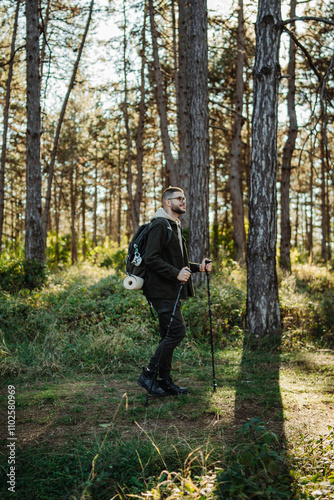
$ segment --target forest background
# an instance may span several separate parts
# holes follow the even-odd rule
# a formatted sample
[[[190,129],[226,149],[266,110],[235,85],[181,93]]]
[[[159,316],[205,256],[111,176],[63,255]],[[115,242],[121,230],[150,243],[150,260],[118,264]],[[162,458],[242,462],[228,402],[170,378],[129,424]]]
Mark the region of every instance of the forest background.
[[[41,4],[40,33],[41,115],[41,179],[43,200],[47,199],[48,260],[50,264],[83,259],[99,245],[124,244],[139,224],[147,221],[160,203],[161,191],[172,181],[183,183],[185,191],[189,190],[189,166],[183,156],[189,154],[189,140],[184,134],[182,94],[188,91],[179,30],[176,3],[163,3],[153,7],[156,44],[152,47],[152,30],[149,16],[152,5],[98,2],[93,6],[93,17],[89,18],[89,3],[66,4],[45,2]],[[333,205],[331,168],[332,126],[332,92],[331,3],[302,2],[294,6],[283,5],[285,17],[310,16],[314,18],[298,22],[295,29],[299,50],[286,33],[282,33],[280,56],[281,71],[279,88],[278,159],[278,209],[281,265],[289,270],[290,242],[299,254],[326,261],[331,260],[332,220]],[[252,71],[254,66],[256,3],[224,5],[223,13],[211,9],[208,21],[208,100],[210,147],[210,243],[213,256],[217,258],[222,250],[238,261],[245,261],[245,234],[248,230],[248,210],[253,93]],[[13,25],[17,2],[2,2],[1,63],[1,96],[4,115],[2,158],[0,185],[0,233],[2,250],[22,250],[25,231],[26,192],[25,188],[26,124],[25,32],[24,3],[18,11],[17,25]],[[190,217],[207,220],[207,214],[197,213],[193,187],[188,196]],[[288,205],[288,221],[283,208]],[[190,223],[188,219],[183,221],[186,229]]]
[[[0,180],[0,293],[1,371],[7,388],[1,397],[8,401],[7,387],[18,387],[17,403],[20,467],[15,482],[22,498],[95,498],[126,497],[130,494],[177,498],[180,494],[195,498],[218,496],[222,498],[332,498],[334,494],[332,417],[333,371],[333,159],[333,2],[261,0],[210,5],[208,15],[205,1],[114,1],[2,0],[0,8],[0,89],[2,145]],[[152,404],[151,414],[141,408],[141,394],[132,394],[138,370],[156,341],[154,321],[146,314],[142,297],[125,293],[121,285],[127,246],[133,232],[159,208],[162,189],[177,184],[186,191],[188,210],[182,224],[192,260],[199,261],[204,253],[213,257],[215,274],[211,281],[218,377],[217,395],[210,394],[207,301],[204,287],[198,282],[196,297],[184,307],[189,339],[176,358],[177,372],[191,381],[194,399]],[[5,464],[1,470],[7,472],[7,451],[4,447]],[[4,481],[0,494],[9,495]],[[263,389],[263,373],[267,374],[267,387]],[[31,449],[35,458],[31,467]]]

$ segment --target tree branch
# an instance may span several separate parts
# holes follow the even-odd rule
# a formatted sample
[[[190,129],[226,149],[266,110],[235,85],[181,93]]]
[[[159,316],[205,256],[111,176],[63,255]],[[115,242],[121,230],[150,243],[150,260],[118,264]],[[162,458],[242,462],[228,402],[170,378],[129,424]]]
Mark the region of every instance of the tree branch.
[[[13,62],[16,55],[21,49],[25,48],[25,45],[20,45],[22,46],[17,47],[12,55],[11,55],[9,60],[5,62],[0,63],[0,68],[9,65]]]
[[[317,77],[320,83],[322,80],[322,78],[320,74],[314,64],[312,60],[312,58],[310,54],[297,38],[295,34],[290,30],[284,26],[283,31],[289,34],[289,35],[297,46],[301,49],[307,59],[309,63],[311,68]]]
[[[209,102],[213,104],[217,105],[229,111],[230,113],[235,114],[236,114],[242,118],[243,120],[248,121],[248,118],[243,116],[242,114],[238,112],[234,109],[227,106],[221,103],[215,101],[211,99],[209,99]]]
[[[315,21],[322,22],[326,24],[333,25],[334,27],[334,21],[332,21],[328,19],[320,17],[312,16],[304,16],[300,17],[297,17],[285,20],[280,23],[284,26],[288,24],[294,23],[296,21]]]

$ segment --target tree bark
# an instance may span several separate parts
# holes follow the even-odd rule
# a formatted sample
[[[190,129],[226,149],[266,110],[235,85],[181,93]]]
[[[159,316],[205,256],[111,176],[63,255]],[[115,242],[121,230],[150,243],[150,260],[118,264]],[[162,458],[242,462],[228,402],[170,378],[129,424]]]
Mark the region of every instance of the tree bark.
[[[295,242],[294,244],[295,248],[298,248],[298,244],[299,228],[299,194],[297,191],[296,196],[296,208],[295,227]]]
[[[207,0],[193,0],[190,7],[191,11],[191,20],[189,33],[190,37],[190,54],[191,68],[189,82],[189,103],[190,125],[191,155],[190,180],[190,211],[189,253],[191,261],[200,262],[204,255],[209,255],[209,123],[208,100],[208,54],[207,31]]]
[[[0,255],[2,250],[2,240],[4,220],[5,177],[6,156],[7,150],[7,139],[9,118],[9,114],[11,91],[11,85],[13,73],[15,50],[18,22],[19,11],[21,0],[17,0],[15,14],[12,37],[11,44],[10,58],[8,70],[8,75],[6,85],[6,92],[3,119],[2,149],[1,155],[0,178]]]
[[[281,26],[280,0],[259,0],[256,28],[256,42],[255,63],[253,71],[254,85],[254,104],[252,122],[252,148],[250,174],[249,220],[249,232],[247,254],[247,327],[253,337],[263,337],[267,335],[278,335],[280,331],[280,314],[276,265],[277,213],[276,180],[277,156],[277,119],[278,89],[280,77],[279,53]]]
[[[232,206],[233,236],[235,247],[235,258],[242,266],[244,263],[246,248],[246,236],[245,231],[241,174],[242,170],[241,156],[242,150],[242,143],[241,132],[243,123],[242,114],[244,86],[243,78],[244,58],[244,27],[243,4],[243,0],[239,0],[238,9],[237,55],[236,62],[236,82],[235,109],[233,126],[232,131],[232,139],[230,161],[230,178],[229,180]]]
[[[141,78],[140,95],[141,97],[139,105],[139,115],[136,139],[136,145],[137,157],[136,159],[137,169],[136,190],[134,202],[135,216],[135,230],[137,230],[139,226],[140,214],[140,208],[142,200],[143,174],[143,142],[146,110],[145,97],[145,75],[146,57],[145,53],[146,47],[146,18],[147,14],[145,5],[144,20],[142,34],[142,47],[140,56],[142,60],[141,71]]]
[[[93,206],[93,244],[95,248],[97,245],[97,220],[98,198],[98,168],[97,151],[97,147],[96,149],[96,160],[94,172],[94,185]]]
[[[313,190],[313,178],[314,168],[313,153],[309,153],[310,163],[310,178],[309,182],[310,204],[310,209],[309,230],[309,265],[311,265],[313,260],[313,213],[314,209]]]
[[[219,208],[218,197],[218,167],[219,161],[217,157],[217,152],[218,148],[216,136],[215,129],[213,129],[212,136],[212,143],[211,148],[213,157],[214,179],[213,178],[214,186],[214,219],[212,235],[212,248],[213,258],[218,262],[219,254],[219,225],[218,212]]]
[[[70,172],[70,194],[71,216],[71,261],[72,265],[76,263],[78,258],[77,248],[76,233],[75,220],[76,222],[76,206],[77,202],[76,179],[76,170],[73,164],[72,164]],[[75,174],[75,179],[73,178]]]
[[[50,4],[51,0],[47,0],[47,3],[45,17],[42,21],[41,25],[42,27],[43,38],[41,50],[41,55],[40,68],[41,80],[43,77],[43,73],[45,60],[46,56],[47,36],[47,32],[50,14]]]
[[[57,192],[57,183],[54,183],[54,203],[55,209],[54,213],[55,223],[55,232],[56,236],[55,249],[55,259],[57,263],[59,263],[60,257],[59,239],[60,217],[60,193],[58,199]],[[60,186],[60,190],[61,192],[61,188]]]
[[[118,194],[117,215],[117,242],[119,247],[121,242],[122,220],[122,216],[121,218],[122,212],[122,174],[121,153],[121,149],[120,138],[118,141]]]
[[[325,132],[323,120],[321,120],[321,133],[320,144],[321,166],[321,257],[324,262],[328,261],[327,260],[327,239],[328,229],[327,225],[328,219],[327,213],[326,192],[326,171],[325,148]]]
[[[94,0],[91,0],[89,13],[84,33],[78,52],[78,55],[73,70],[71,78],[65,98],[62,107],[58,122],[52,150],[49,168],[48,180],[43,217],[43,222],[44,240],[46,245],[49,212],[50,208],[52,183],[54,171],[54,168],[57,152],[61,129],[70,95],[74,85],[77,72],[87,36],[91,20],[94,3]]]
[[[134,204],[134,200],[132,186],[133,181],[132,162],[132,157],[131,134],[129,125],[128,100],[128,96],[127,73],[128,69],[127,52],[127,20],[126,15],[125,0],[123,0],[123,66],[124,88],[124,93],[123,114],[125,126],[126,135],[127,157],[127,185],[129,204],[130,219],[132,227],[132,231],[135,232],[137,226],[135,209]]]
[[[41,263],[45,262],[45,253],[43,236],[42,215],[41,190],[40,140],[41,135],[40,126],[40,117],[41,113],[40,104],[40,80],[39,65],[40,61],[39,46],[39,29],[38,0],[26,0],[26,24],[27,28],[26,37],[27,71],[27,126],[26,149],[26,214],[25,257],[26,261],[37,261]]]
[[[176,87],[177,105],[177,115],[178,137],[179,148],[178,161],[178,183],[185,193],[189,196],[190,180],[190,165],[191,161],[190,152],[190,127],[189,104],[189,72],[191,65],[191,61],[189,53],[189,41],[190,17],[190,6],[188,0],[178,0],[179,19],[178,20],[178,65],[176,69],[177,79]],[[182,218],[182,224],[183,228],[189,229],[189,221],[190,217],[189,210]]]
[[[160,122],[160,126],[163,146],[164,156],[166,164],[166,168],[170,184],[177,187],[178,181],[173,157],[172,155],[170,139],[168,129],[168,122],[167,113],[166,98],[164,94],[163,83],[158,50],[158,38],[155,24],[153,0],[149,0],[149,10],[152,41],[153,50],[154,70],[156,88],[157,104]]]
[[[85,173],[83,169],[82,183],[81,192],[81,202],[82,208],[81,206],[82,214],[82,249],[83,259],[86,260],[87,253],[86,232],[86,192]]]
[[[283,154],[281,180],[281,232],[280,255],[280,267],[290,272],[291,268],[290,250],[291,246],[290,200],[290,190],[291,164],[295,146],[298,130],[295,103],[295,94],[296,90],[295,77],[296,55],[296,47],[294,42],[290,37],[288,72],[289,77],[288,84],[287,107],[288,109],[289,123],[288,137],[283,150]],[[290,9],[290,18],[295,17],[297,0],[291,0]],[[295,28],[293,23],[292,29]]]

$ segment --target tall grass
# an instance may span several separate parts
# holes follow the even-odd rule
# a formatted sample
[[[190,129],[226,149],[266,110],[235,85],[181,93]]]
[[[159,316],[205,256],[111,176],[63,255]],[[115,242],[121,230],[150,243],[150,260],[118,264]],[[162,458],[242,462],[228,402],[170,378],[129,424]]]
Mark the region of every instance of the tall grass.
[[[122,285],[122,274],[86,264],[50,275],[47,284],[36,290],[23,289],[16,293],[10,293],[0,289],[0,331],[1,353],[0,373],[10,375],[27,374],[38,376],[42,373],[64,372],[73,369],[80,371],[112,372],[133,360],[140,365],[156,341],[157,321],[151,317],[147,303],[141,292],[125,290]],[[294,348],[311,341],[324,349],[334,345],[334,282],[333,273],[325,268],[297,264],[292,275],[280,275],[280,295],[283,329],[283,343],[285,348]],[[211,279],[211,294],[214,335],[218,347],[233,343],[240,344],[245,326],[245,301],[246,271],[231,263]],[[207,293],[205,282],[197,290],[196,296],[183,303],[183,310],[188,330],[188,344],[195,355],[196,345],[207,339],[208,323]]]

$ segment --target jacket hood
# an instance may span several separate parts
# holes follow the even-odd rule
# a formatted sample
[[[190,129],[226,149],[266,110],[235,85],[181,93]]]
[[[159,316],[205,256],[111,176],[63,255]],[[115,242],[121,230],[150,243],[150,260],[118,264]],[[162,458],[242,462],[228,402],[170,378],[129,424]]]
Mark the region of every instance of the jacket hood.
[[[151,220],[153,220],[160,217],[163,218],[167,219],[172,221],[178,225],[181,225],[181,221],[180,223],[179,219],[175,219],[171,216],[161,207],[157,211],[153,216]]]

